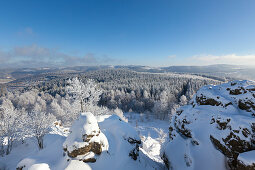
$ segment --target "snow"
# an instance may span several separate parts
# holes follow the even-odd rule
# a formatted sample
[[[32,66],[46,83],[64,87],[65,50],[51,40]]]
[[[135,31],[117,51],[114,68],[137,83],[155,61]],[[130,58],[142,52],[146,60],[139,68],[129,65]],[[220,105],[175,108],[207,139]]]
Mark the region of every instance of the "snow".
[[[0,169],[12,170],[25,165],[24,169],[49,169],[56,170],[95,169],[99,170],[107,169],[118,170],[116,169],[129,170],[166,169],[161,157],[164,152],[170,162],[171,168],[178,170],[211,169],[226,170],[226,158],[220,151],[215,148],[210,139],[210,135],[218,139],[224,138],[232,131],[228,127],[223,130],[219,128],[217,123],[211,123],[212,118],[222,122],[232,119],[227,125],[234,129],[242,129],[250,126],[254,121],[254,117],[250,114],[254,111],[249,112],[238,109],[238,101],[244,99],[254,101],[251,91],[238,95],[229,95],[228,87],[230,90],[242,87],[245,89],[254,89],[252,82],[244,81],[237,81],[232,84],[228,83],[218,86],[209,85],[204,87],[197,92],[197,97],[202,95],[220,102],[222,105],[217,106],[205,105],[200,105],[196,100],[196,95],[188,105],[181,107],[182,113],[179,115],[173,115],[170,122],[155,119],[151,114],[124,113],[129,123],[123,121],[118,115],[101,115],[95,116],[91,113],[87,112],[81,114],[70,129],[57,125],[53,126],[50,133],[44,136],[44,149],[38,150],[36,138],[28,138],[15,144],[11,153],[0,158]],[[62,148],[66,148],[70,151],[88,144],[88,142],[84,142],[82,137],[84,134],[93,136],[89,142],[98,142],[104,144],[103,152],[98,156],[91,152],[86,155],[81,155],[74,159],[70,158]],[[239,154],[238,159],[248,166],[254,163],[255,151],[250,151]],[[141,141],[137,160],[133,160],[129,155],[130,151],[136,148],[136,144],[128,143],[130,138]],[[192,137],[186,137],[180,134],[175,127],[182,127],[182,120],[188,121],[184,127],[190,131]],[[78,159],[90,158],[96,156],[96,163],[84,163]],[[251,136],[245,137],[242,133],[238,133],[238,137],[243,140],[248,140]],[[173,139],[169,139],[169,125],[174,128],[172,135]],[[224,106],[231,101],[232,105]]]
[[[154,139],[149,136],[148,137],[144,137],[143,142],[142,148],[143,152],[147,152],[148,156],[152,159],[153,159],[158,162],[162,162],[161,158],[160,157],[160,153],[161,145],[159,141],[158,143],[158,141]]]
[[[148,118],[143,115],[132,113],[125,113],[125,116],[129,118],[129,124],[116,115],[108,115],[94,116],[90,113],[82,113],[78,120],[76,120],[70,129],[57,125],[53,126],[51,132],[44,137],[44,149],[38,150],[36,138],[28,138],[22,143],[16,144],[10,154],[0,158],[0,168],[3,169],[10,170],[25,166],[24,169],[49,169],[56,170],[95,169],[110,169],[115,170],[120,169],[127,170],[164,169],[165,167],[160,157],[160,151],[162,142],[164,141],[168,130],[168,122],[166,121],[155,120],[154,118]],[[85,163],[78,160],[85,158],[78,157],[75,159],[70,159],[63,150],[63,146],[66,146],[72,142],[83,142],[79,135],[86,133],[95,134],[94,130],[101,133],[105,138],[98,136],[100,139],[107,140],[109,145],[100,155],[97,155],[96,163]],[[136,147],[136,144],[132,144],[128,142],[129,137],[138,140],[142,140],[140,147],[139,155],[137,160],[133,160],[129,155],[130,151]],[[88,157],[92,157],[95,155],[84,155]],[[98,141],[98,139],[92,139],[90,140]],[[74,139],[70,140],[72,136]]]
[[[153,167],[157,167],[158,169],[158,164],[149,159],[146,155],[140,153],[139,158],[140,156],[140,160],[135,161],[129,156],[129,152],[136,147],[134,146],[136,145],[128,143],[128,138],[132,138],[137,140],[141,139],[140,138],[135,129],[129,124],[121,120],[118,116],[114,115],[113,115],[100,122],[99,121],[99,125],[102,130],[102,131],[106,136],[108,140],[109,144],[109,148],[107,153],[105,152],[102,153],[95,164],[90,164],[93,170],[94,169],[120,169],[127,170],[132,169],[136,170],[141,169],[153,169]],[[147,166],[145,165],[150,164],[150,166],[145,167]]]
[[[245,165],[250,165],[255,164],[255,150],[251,151],[250,151],[239,154],[238,159],[239,160]]]
[[[77,160],[71,160],[71,161],[67,167],[66,166],[65,170],[81,170],[82,169],[87,170],[91,170],[91,167],[87,164]]]
[[[80,117],[75,121],[70,129],[70,133],[63,145],[63,147],[67,149],[70,152],[79,148],[89,145],[89,142],[96,142],[101,143],[103,147],[103,151],[108,149],[108,143],[107,139],[104,135],[103,133],[99,133],[101,132],[97,122],[97,120],[93,114],[89,112],[84,112],[86,113],[81,113]],[[88,135],[86,136],[92,135],[93,137],[89,140],[91,141],[87,142],[84,142],[82,137],[85,135]]]
[[[163,162],[161,158],[160,151],[161,149],[168,137],[168,134],[169,122],[167,121],[156,119],[153,115],[147,114],[141,114],[130,112],[132,113],[126,113],[125,115],[128,119],[130,124],[135,128],[141,138],[142,142],[142,146],[141,151],[151,159],[159,163],[159,164],[163,164]]]
[[[28,170],[50,170],[49,166],[48,165],[48,164],[43,163],[41,164],[33,164],[30,168],[29,166]]]
[[[174,129],[171,133],[172,137],[165,146],[163,150],[172,168],[176,170],[190,170],[203,169],[212,170],[216,169],[221,170],[226,170],[226,157],[218,150],[215,147],[210,139],[210,135],[219,140],[224,144],[222,140],[226,138],[231,132],[231,130],[238,130],[242,131],[245,127],[251,131],[251,124],[254,123],[254,118],[251,113],[245,110],[241,110],[238,105],[238,101],[245,99],[254,101],[253,93],[247,90],[241,94],[237,95],[230,95],[229,90],[236,89],[245,89],[254,88],[254,82],[244,81],[237,81],[216,86],[210,85],[206,86],[200,89],[190,102],[190,104],[179,108],[179,114],[174,115],[171,120],[170,125]],[[202,96],[208,99],[213,99],[221,103],[219,106],[205,105],[201,105],[197,102],[196,97],[200,97]],[[241,132],[236,134],[241,140],[249,141],[251,139],[251,135],[245,137]],[[217,122],[228,122],[226,128],[222,129]],[[185,136],[179,129],[184,129],[190,132],[190,136]],[[231,105],[226,106],[224,105],[231,102]],[[215,121],[211,122],[213,118]]]

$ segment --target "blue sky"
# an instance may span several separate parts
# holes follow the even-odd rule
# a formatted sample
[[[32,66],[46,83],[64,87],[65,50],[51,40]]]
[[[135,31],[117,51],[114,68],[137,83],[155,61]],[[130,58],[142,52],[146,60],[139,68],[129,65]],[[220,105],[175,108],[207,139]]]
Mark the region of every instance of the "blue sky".
[[[45,0],[9,0],[0,2],[0,62],[6,66],[49,66],[98,65],[102,64],[125,65],[133,64],[138,65],[160,66],[181,65],[235,64],[244,64],[255,65],[255,0],[249,0],[103,0],[75,0],[71,1]]]

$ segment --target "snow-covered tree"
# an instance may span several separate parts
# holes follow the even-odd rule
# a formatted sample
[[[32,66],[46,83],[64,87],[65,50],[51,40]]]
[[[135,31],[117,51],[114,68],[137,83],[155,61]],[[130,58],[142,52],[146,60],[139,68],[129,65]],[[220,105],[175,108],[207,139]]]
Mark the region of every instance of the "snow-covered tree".
[[[183,94],[180,98],[180,105],[186,105],[187,103],[187,97],[184,95]]]
[[[49,132],[51,127],[52,127],[54,121],[56,120],[54,115],[45,113],[46,112],[40,112],[34,111],[29,114],[29,118],[28,120],[29,122],[28,127],[30,130],[30,135],[36,137],[38,144],[39,149],[43,149],[43,137]]]
[[[80,80],[77,78],[72,78],[74,79],[69,79],[67,82],[66,90],[67,92],[74,100],[79,101],[80,109],[81,112],[87,111],[87,112],[89,111],[93,113],[95,106],[97,106],[99,100],[102,93],[101,89],[99,89],[94,81],[90,79],[87,80],[85,84]]]
[[[120,117],[123,121],[128,122],[128,120],[124,115],[122,110],[118,108],[117,107],[114,111],[113,109],[114,114],[115,114]]]
[[[5,153],[8,154],[9,154],[12,149],[12,145],[14,140],[23,138],[26,133],[25,122],[26,118],[26,114],[21,111],[19,111],[13,107],[13,105],[10,100],[6,99],[4,99],[1,106],[0,107],[0,133],[1,143],[3,146],[3,141],[5,137],[7,140],[7,147]]]

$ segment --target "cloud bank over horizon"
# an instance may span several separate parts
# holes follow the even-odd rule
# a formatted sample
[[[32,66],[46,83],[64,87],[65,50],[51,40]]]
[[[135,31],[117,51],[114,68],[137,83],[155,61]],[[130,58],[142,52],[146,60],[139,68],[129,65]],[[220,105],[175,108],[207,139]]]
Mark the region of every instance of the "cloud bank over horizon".
[[[255,66],[255,55],[251,54],[245,55],[239,55],[232,53],[234,54],[220,55],[196,55],[189,58],[188,59],[190,64],[202,65],[206,65],[223,64],[236,65],[240,65]]]
[[[103,55],[99,56],[93,53],[87,53],[83,55],[79,56],[80,55],[71,55],[64,52],[61,52],[59,49],[55,48],[48,48],[39,46],[35,44],[27,46],[18,46],[14,47],[9,50],[0,50],[0,67],[2,68],[21,67],[57,67],[80,66],[85,65],[87,66],[94,65],[111,64],[119,61],[116,60],[106,55]]]
[[[135,61],[130,61],[128,62],[115,59],[106,55],[97,55],[93,53],[87,53],[83,55],[74,55],[63,52],[56,48],[51,48],[43,47],[33,44],[34,45],[22,46],[17,46],[12,48],[8,50],[0,50],[0,68],[27,67],[59,67],[82,66],[109,65],[150,65],[146,60],[142,63],[132,63]],[[247,55],[239,55],[232,53],[234,54],[222,55],[196,55],[189,57],[185,58],[180,58],[175,55],[168,56],[165,62],[164,61],[164,66],[179,65],[201,66],[218,64],[239,65],[255,66],[255,55],[251,54]],[[149,62],[156,63],[159,59],[156,57]],[[161,67],[160,66],[155,67]]]

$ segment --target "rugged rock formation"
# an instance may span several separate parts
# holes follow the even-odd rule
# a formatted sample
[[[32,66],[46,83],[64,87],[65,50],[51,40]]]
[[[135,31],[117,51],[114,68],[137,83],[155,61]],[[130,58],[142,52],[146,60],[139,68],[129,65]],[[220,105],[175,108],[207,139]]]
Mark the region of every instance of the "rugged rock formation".
[[[130,152],[129,155],[132,159],[137,160],[137,158],[139,155],[139,147],[141,144],[141,140],[140,139],[138,140],[130,137],[126,140],[132,145],[136,145],[135,146]]]
[[[181,107],[172,118],[169,129],[169,136],[170,140],[163,152],[163,160],[170,169],[245,169],[254,168],[253,163],[255,164],[255,156],[248,166],[239,160],[239,155],[250,151],[255,150],[255,83],[248,81],[236,81],[216,86],[206,86],[199,90],[190,102],[189,105]]]
[[[239,154],[239,156],[237,158],[237,164],[236,169],[241,170],[254,170],[255,168],[255,160],[254,162],[255,156],[255,150],[247,152],[246,152]]]
[[[86,112],[88,113],[82,113],[78,120],[75,121],[72,126],[70,130],[70,133],[63,145],[64,150],[70,158],[76,159],[85,162],[96,162],[96,157],[101,154],[101,152],[108,149],[108,143],[107,139],[104,134],[103,134],[99,128],[96,118],[94,117],[92,113]]]

